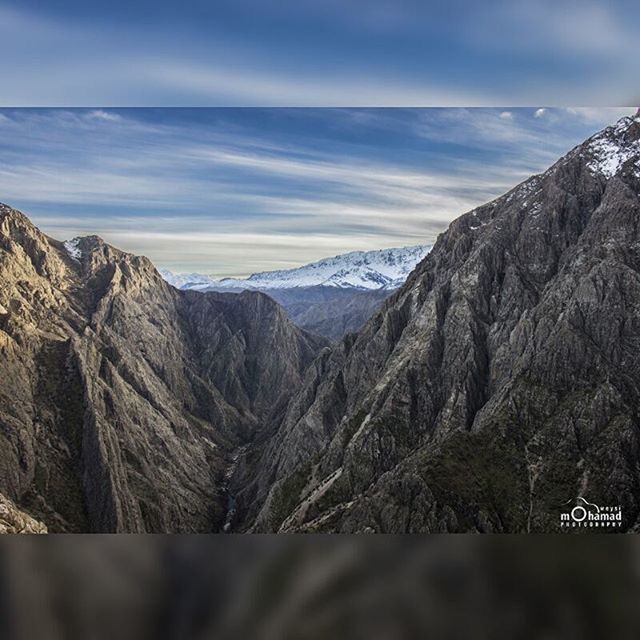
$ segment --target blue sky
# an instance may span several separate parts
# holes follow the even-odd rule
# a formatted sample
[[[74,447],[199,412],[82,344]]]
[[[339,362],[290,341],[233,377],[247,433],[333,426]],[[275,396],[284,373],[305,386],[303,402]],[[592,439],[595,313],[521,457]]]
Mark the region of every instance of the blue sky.
[[[149,256],[157,265],[181,272],[198,271],[221,276],[240,276],[262,270],[290,267],[351,250],[364,250],[433,242],[454,217],[506,191],[533,173],[543,171],[571,147],[633,109],[566,108],[318,109],[254,108],[22,109],[0,108],[0,200],[25,211],[44,231],[61,240],[95,232],[119,248]]]
[[[638,3],[630,0],[517,0],[501,1],[450,0],[446,3],[421,0],[187,0],[181,2],[54,0],[0,0],[0,38],[4,52],[0,59],[1,105],[152,105],[467,106],[526,105],[544,103],[555,105],[630,105],[640,98],[635,81],[640,75]]]

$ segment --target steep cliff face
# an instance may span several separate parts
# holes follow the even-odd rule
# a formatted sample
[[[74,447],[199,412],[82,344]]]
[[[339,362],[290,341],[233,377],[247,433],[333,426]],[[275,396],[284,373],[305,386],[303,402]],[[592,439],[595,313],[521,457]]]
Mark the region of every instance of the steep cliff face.
[[[278,411],[278,401],[299,384],[304,370],[325,342],[297,330],[284,316],[277,304],[262,294],[203,294],[177,291],[165,282],[147,259],[120,252],[95,237],[81,238],[65,245],[43,235],[20,213],[5,206],[0,209],[0,362],[4,376],[0,391],[0,489],[55,531],[204,531],[219,529],[227,511],[224,478],[230,453],[260,429],[268,413]]]
[[[317,360],[255,468],[240,468],[238,480],[249,483],[243,494],[244,526],[253,530],[427,532],[442,531],[549,531],[558,528],[560,505],[580,494],[597,503],[623,506],[625,530],[640,529],[640,160],[640,118],[626,118],[573,150],[545,173],[531,178],[504,196],[455,220],[406,283],[356,337],[350,337]]]
[[[264,293],[246,291],[237,295],[209,292],[205,295],[195,292],[182,292],[182,317],[189,326],[194,351],[197,355],[199,367],[207,381],[222,392],[227,401],[250,417],[252,426],[271,424],[277,412],[283,410],[293,391],[300,385],[302,374],[321,349],[329,344],[327,340],[298,330],[288,319],[283,309]],[[256,434],[249,432],[246,437],[251,438]]]

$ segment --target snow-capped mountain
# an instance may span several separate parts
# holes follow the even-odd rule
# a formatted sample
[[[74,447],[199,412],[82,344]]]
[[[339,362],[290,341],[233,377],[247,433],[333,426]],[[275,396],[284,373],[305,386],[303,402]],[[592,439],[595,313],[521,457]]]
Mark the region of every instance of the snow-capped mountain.
[[[294,269],[265,272],[253,274],[246,279],[227,278],[219,280],[200,274],[175,274],[166,270],[160,270],[161,275],[176,288],[201,290],[214,289],[251,289],[255,290],[276,289],[286,289],[319,286],[342,288],[352,288],[365,290],[394,289],[400,287],[414,268],[430,251],[432,245],[419,245],[415,246],[369,251],[357,251],[328,258]]]

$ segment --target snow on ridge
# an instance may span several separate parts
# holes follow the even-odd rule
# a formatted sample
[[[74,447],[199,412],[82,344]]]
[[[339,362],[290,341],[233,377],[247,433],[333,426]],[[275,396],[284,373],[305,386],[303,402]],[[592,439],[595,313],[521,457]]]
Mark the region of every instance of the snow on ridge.
[[[289,288],[321,285],[326,286],[355,287],[369,289],[376,289],[387,287],[400,286],[416,265],[431,249],[431,245],[418,245],[418,246],[368,251],[356,251],[320,260],[298,268],[260,273],[249,276],[247,283],[257,288]]]
[[[82,252],[79,246],[80,238],[74,238],[74,239],[66,241],[63,244],[65,249],[71,258],[77,261],[79,261],[82,256]]]
[[[426,255],[431,249],[433,245],[419,245],[415,246],[369,251],[356,251],[327,258],[297,268],[251,274],[247,279],[226,278],[219,280],[198,274],[177,275],[165,270],[160,270],[161,275],[170,283],[178,288],[201,290],[213,289],[220,290],[228,289],[232,290],[245,289],[256,290],[298,288],[316,286],[368,289],[390,289],[400,287],[414,268]]]
[[[629,140],[626,135],[630,126],[635,123],[640,123],[640,118],[628,116],[621,119],[614,125],[606,129],[592,138],[586,146],[592,157],[587,166],[591,171],[598,173],[609,179],[616,175],[624,164],[635,156],[639,158],[636,162],[636,166],[640,166],[640,139],[634,140]]]

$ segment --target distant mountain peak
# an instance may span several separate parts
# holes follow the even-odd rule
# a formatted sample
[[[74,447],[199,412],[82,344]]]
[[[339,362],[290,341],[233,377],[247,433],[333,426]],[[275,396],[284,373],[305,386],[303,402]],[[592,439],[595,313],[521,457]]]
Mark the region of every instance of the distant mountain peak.
[[[161,275],[171,284],[177,288],[202,290],[211,289],[287,289],[318,286],[361,289],[365,290],[394,289],[402,285],[415,266],[424,258],[431,249],[431,245],[418,245],[370,251],[355,251],[326,258],[297,268],[255,273],[244,279],[226,278],[218,280],[202,274],[174,274],[167,270],[160,270]]]

